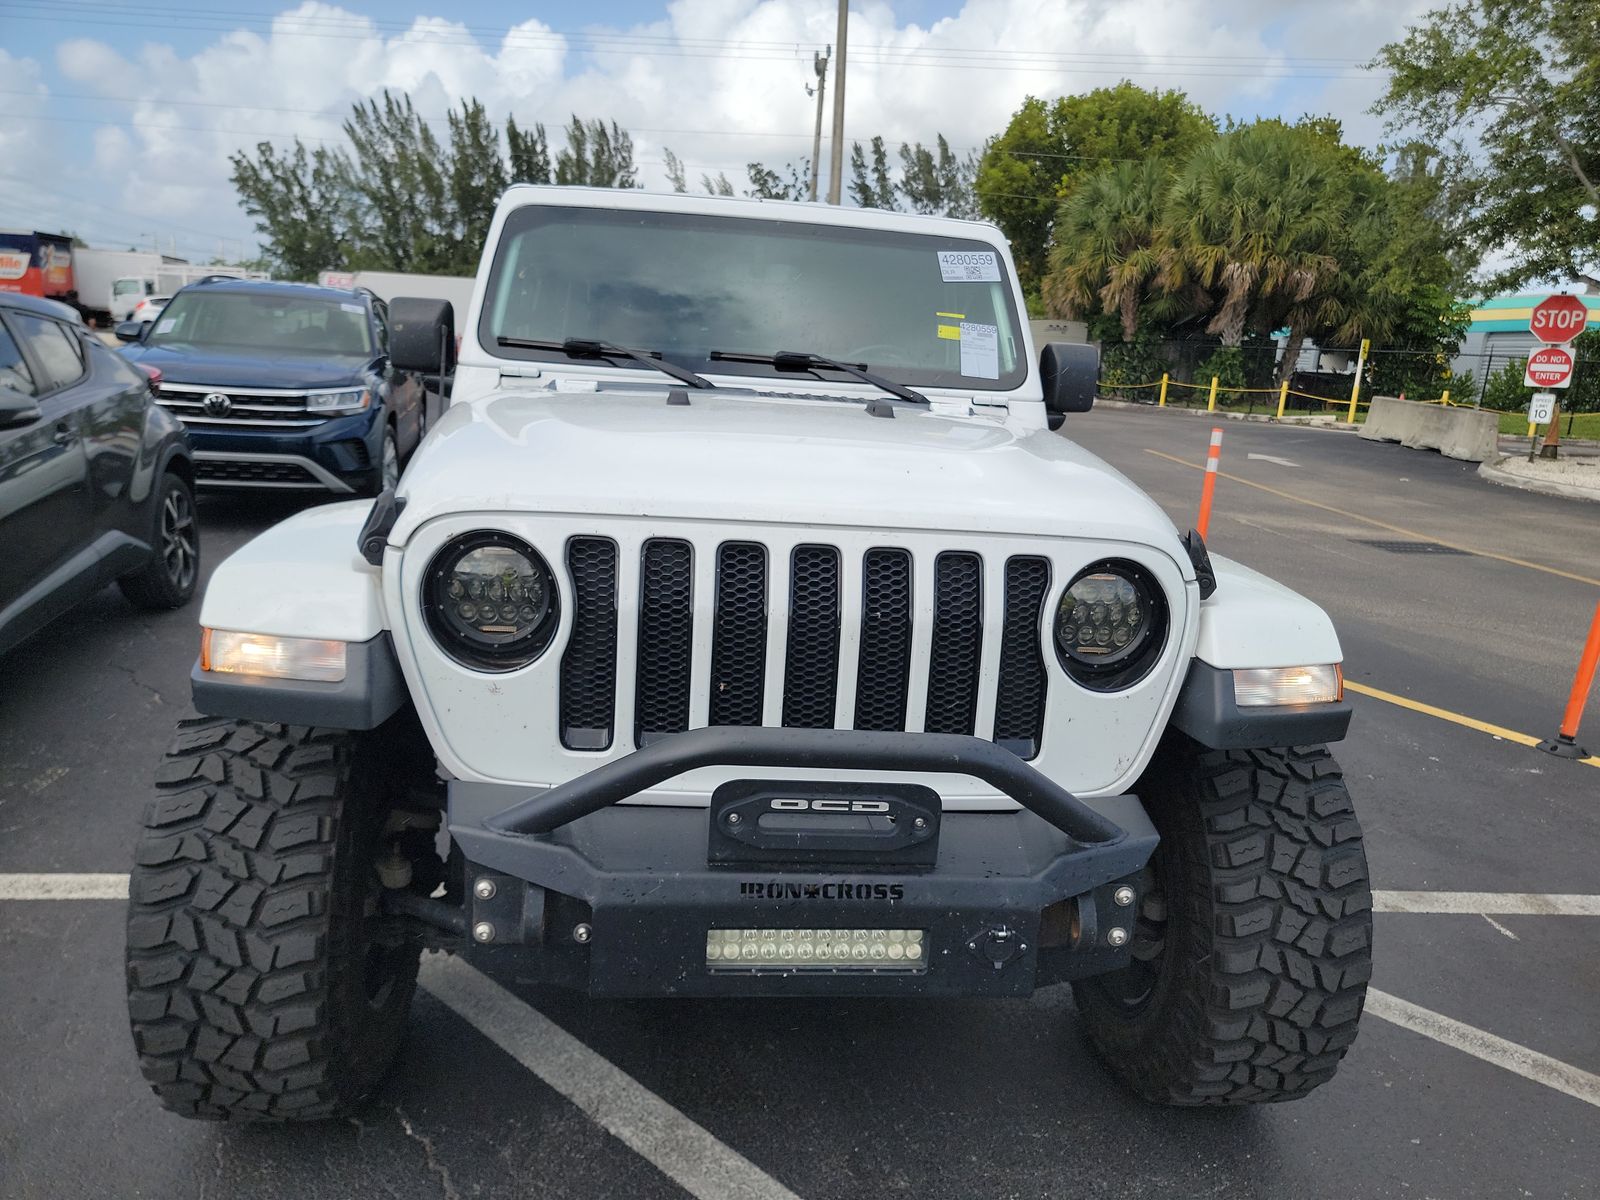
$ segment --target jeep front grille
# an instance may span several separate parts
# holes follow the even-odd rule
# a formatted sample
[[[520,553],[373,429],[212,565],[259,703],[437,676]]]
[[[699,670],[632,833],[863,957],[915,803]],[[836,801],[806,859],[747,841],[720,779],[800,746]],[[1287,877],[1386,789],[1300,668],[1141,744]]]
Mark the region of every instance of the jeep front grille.
[[[835,728],[843,674],[854,673],[853,701],[846,690],[844,727],[889,732],[919,727],[930,732],[972,734],[978,727],[979,688],[986,668],[997,676],[993,739],[1027,759],[1037,756],[1042,739],[1048,685],[1039,640],[1052,569],[1044,557],[1014,556],[1005,560],[1001,604],[1004,624],[992,662],[984,662],[984,562],[977,552],[941,552],[934,558],[932,596],[915,598],[912,552],[891,546],[867,549],[848,572],[838,546],[802,543],[789,551],[782,610],[774,611],[771,552],[759,542],[728,540],[708,549],[715,566],[700,578],[715,590],[712,596],[695,597],[696,546],[677,538],[651,538],[642,544],[636,609],[618,594],[618,545],[606,537],[571,538],[566,553],[575,615],[560,670],[561,739],[568,750],[604,751],[612,747],[615,721],[630,722],[637,747],[689,728],[692,711],[704,713],[708,724]],[[633,712],[617,712],[618,639],[635,636]],[[928,648],[926,688],[914,688],[911,674],[918,626]],[[844,628],[846,578],[862,589],[859,628]],[[701,657],[703,696],[694,681],[697,635],[710,663]],[[913,696],[926,698],[920,722],[908,723]],[[780,633],[782,654],[768,650],[771,632]]]

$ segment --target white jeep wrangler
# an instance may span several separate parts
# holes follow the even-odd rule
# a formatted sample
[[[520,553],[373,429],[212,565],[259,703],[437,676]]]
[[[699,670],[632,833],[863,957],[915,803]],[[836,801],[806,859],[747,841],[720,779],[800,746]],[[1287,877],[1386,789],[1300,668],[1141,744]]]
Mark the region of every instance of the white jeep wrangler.
[[[1370,969],[1370,893],[1361,832],[1326,744],[1347,731],[1337,636],[1320,608],[1252,571],[1208,554],[1123,477],[1054,430],[1092,403],[1099,359],[1090,347],[1050,344],[1036,356],[1007,244],[990,225],[813,205],[517,186],[499,204],[467,317],[451,403],[391,493],[307,510],[261,535],[218,567],[205,596],[194,705],[160,769],[133,875],[128,940],[130,1011],[143,1071],[169,1109],[198,1118],[307,1119],[347,1112],[371,1096],[398,1052],[423,948],[514,958],[516,974],[602,996],[1016,996],[1071,980],[1084,1027],[1111,1068],[1142,1096],[1173,1104],[1295,1099],[1331,1078],[1355,1035]],[[397,370],[447,373],[456,337],[448,304],[396,300],[392,354]]]

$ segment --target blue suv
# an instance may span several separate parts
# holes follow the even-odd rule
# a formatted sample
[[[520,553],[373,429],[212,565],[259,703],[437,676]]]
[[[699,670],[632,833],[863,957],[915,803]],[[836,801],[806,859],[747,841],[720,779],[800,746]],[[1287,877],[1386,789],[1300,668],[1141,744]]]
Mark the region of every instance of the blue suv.
[[[154,322],[124,323],[116,329],[127,357],[160,373],[159,403],[182,421],[194,450],[197,481],[202,488],[298,489],[374,496],[397,481],[402,463],[421,439],[425,422],[424,377],[394,368],[389,356],[390,325],[386,304],[370,291],[212,277],[180,289]]]

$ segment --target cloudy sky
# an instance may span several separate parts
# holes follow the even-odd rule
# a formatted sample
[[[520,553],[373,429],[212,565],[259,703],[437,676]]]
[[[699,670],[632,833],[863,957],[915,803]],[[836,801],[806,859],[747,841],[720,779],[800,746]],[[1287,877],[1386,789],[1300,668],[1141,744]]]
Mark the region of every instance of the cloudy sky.
[[[391,89],[410,93],[419,112],[438,123],[462,95],[478,96],[495,117],[558,126],[572,113],[615,119],[632,131],[646,186],[663,186],[662,149],[670,146],[697,176],[724,170],[738,186],[752,158],[776,164],[810,154],[812,54],[834,39],[834,0],[535,0],[519,3],[412,0],[226,4],[219,0],[0,0],[0,226],[74,230],[94,245],[160,245],[197,259],[254,252],[255,236],[228,183],[228,153],[261,141],[340,141],[339,123],[354,101]],[[1026,93],[1056,96],[1129,79],[1146,87],[1180,87],[1212,112],[1240,117],[1328,112],[1342,119],[1350,139],[1373,145],[1382,131],[1367,111],[1382,82],[1361,66],[1431,5],[1425,0],[897,0],[854,0],[851,7],[846,138],[931,141],[938,131],[963,150],[999,130]]]

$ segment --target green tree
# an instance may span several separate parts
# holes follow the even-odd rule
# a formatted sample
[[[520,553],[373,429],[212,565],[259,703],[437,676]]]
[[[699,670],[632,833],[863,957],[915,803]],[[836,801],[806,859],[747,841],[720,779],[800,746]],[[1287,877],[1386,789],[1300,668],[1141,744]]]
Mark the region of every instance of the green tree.
[[[542,123],[535,124],[530,131],[519,128],[513,116],[508,116],[506,126],[507,153],[511,180],[518,182],[537,184],[548,184],[552,182],[552,167],[545,127]]]
[[[746,165],[751,186],[745,195],[755,198],[798,201],[806,199],[809,193],[810,160],[803,157],[798,164],[791,162],[785,164],[786,177],[756,161]]]
[[[1376,106],[1393,128],[1412,131],[1441,152],[1449,170],[1449,198],[1461,215],[1463,232],[1474,250],[1509,252],[1514,262],[1490,281],[1490,287],[1508,289],[1536,280],[1578,279],[1600,287],[1600,20],[1593,0],[1461,0],[1432,11],[1400,41],[1382,47],[1373,64],[1388,75],[1387,90]]]
[[[1157,296],[1156,280],[1161,271],[1166,199],[1171,173],[1167,163],[1152,158],[1141,163],[1121,161],[1082,181],[1062,207],[1055,225],[1055,241],[1050,258],[1050,272],[1042,287],[1047,314],[1082,320],[1097,312],[1118,317],[1122,341],[1132,343],[1138,330],[1142,311]]]
[[[633,188],[638,186],[631,136],[616,123],[596,119],[585,122],[574,114],[566,130],[567,145],[555,156],[554,180],[557,184],[617,188]]]
[[[358,102],[343,127],[353,152],[350,182],[360,224],[366,235],[353,247],[348,266],[441,274],[453,268],[459,245],[449,191],[447,156],[426,122],[415,111],[409,97],[384,92],[380,100]]]
[[[506,165],[501,156],[497,131],[481,102],[463,99],[460,112],[453,110],[447,115],[450,134],[449,177],[450,198],[455,218],[455,241],[446,270],[452,273],[469,273],[474,270],[486,239],[496,206],[508,183]]]
[[[681,194],[686,192],[687,188],[686,172],[682,160],[669,148],[663,147],[663,165],[673,192]]]
[[[896,187],[913,212],[967,218],[977,215],[974,187],[978,158],[977,153],[969,153],[964,159],[956,156],[944,135],[940,132],[932,149],[919,142],[912,145],[901,144],[898,151],[901,164],[901,177]]]
[[[872,159],[870,172],[861,143],[852,142],[851,159],[851,179],[848,186],[849,195],[859,207],[898,210],[895,184],[890,171],[886,146],[881,136],[874,136],[870,142]]]
[[[258,143],[253,156],[242,149],[231,156],[232,180],[243,208],[254,219],[271,271],[280,278],[313,281],[322,269],[344,269],[350,262],[352,232],[355,226],[348,159],[339,151],[322,146],[312,152],[297,139],[289,150],[280,151],[268,142]]]
[[[1313,302],[1326,297],[1342,266],[1335,253],[1348,212],[1346,183],[1328,157],[1309,143],[1317,135],[1266,122],[1238,129],[1199,149],[1175,178],[1169,193],[1165,220],[1169,242],[1164,252],[1161,284],[1169,293],[1195,287],[1210,297],[1207,332],[1217,335],[1224,347],[1240,347],[1253,315],[1272,328],[1280,316],[1298,315],[1303,327],[1329,324],[1327,315],[1313,311]]]
[[[976,188],[979,210],[1001,228],[1011,243],[1021,281],[1031,297],[1036,299],[1047,265],[1052,226],[1061,200],[1069,197],[1076,183],[1118,160],[1166,159],[1174,167],[1216,136],[1216,121],[1178,91],[1147,90],[1126,81],[1048,103],[1032,96],[1026,98],[1003,132],[987,144],[977,167]]]

